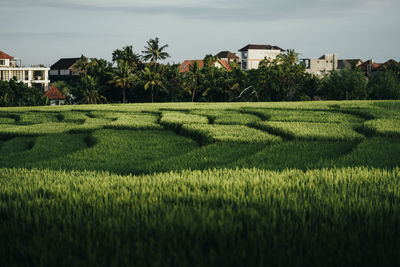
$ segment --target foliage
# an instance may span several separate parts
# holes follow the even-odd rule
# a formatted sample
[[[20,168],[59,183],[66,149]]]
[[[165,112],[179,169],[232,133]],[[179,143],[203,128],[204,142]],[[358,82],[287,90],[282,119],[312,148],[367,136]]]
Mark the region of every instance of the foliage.
[[[345,68],[347,69],[332,72],[324,81],[323,88],[323,96],[328,99],[343,100],[355,99],[359,100],[362,99],[366,99],[368,95],[367,88],[367,79],[361,71],[356,68]]]
[[[373,99],[400,99],[400,76],[393,71],[387,70],[377,74],[372,77],[368,84],[368,89],[370,93],[371,91],[370,98]]]
[[[15,78],[8,81],[0,81],[0,107],[15,106],[34,106],[41,105],[45,104],[45,99],[42,98],[43,92],[41,88],[33,86],[29,87],[22,82],[18,82]]]
[[[164,51],[168,46],[169,45],[164,45],[160,47],[159,43],[159,39],[157,36],[155,39],[151,39],[147,42],[147,46],[145,46],[145,50],[141,52],[144,54],[142,58],[146,61],[150,60],[149,61],[153,64],[156,64],[159,60],[163,60],[170,57],[168,53]]]

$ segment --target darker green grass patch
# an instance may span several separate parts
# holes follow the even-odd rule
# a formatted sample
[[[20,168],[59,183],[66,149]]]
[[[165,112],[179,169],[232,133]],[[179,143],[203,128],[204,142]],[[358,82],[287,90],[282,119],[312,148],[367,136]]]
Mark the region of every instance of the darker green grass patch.
[[[31,137],[16,137],[6,142],[1,146],[0,163],[0,167],[7,167],[44,168],[42,167],[52,168],[51,164],[46,164],[46,162],[53,161],[63,162],[65,156],[76,151],[87,148],[88,144],[85,140],[87,134],[56,134],[52,135],[40,136],[35,138]]]
[[[0,150],[0,154],[7,155],[15,153],[19,153],[22,152],[27,151],[33,148],[35,143],[35,138],[33,137],[16,137],[7,141],[1,146]]]

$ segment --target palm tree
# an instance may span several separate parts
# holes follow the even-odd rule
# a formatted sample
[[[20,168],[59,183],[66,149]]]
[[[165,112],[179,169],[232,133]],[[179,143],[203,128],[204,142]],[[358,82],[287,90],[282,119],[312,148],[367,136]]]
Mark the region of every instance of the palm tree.
[[[135,69],[140,60],[140,56],[136,53],[133,52],[133,47],[131,46],[126,46],[121,49],[122,50],[118,49],[114,50],[112,54],[112,60],[115,64],[121,61],[129,62],[128,63],[132,69]]]
[[[204,58],[203,60],[205,68],[206,67],[210,67],[214,66],[215,62],[217,62],[219,58],[215,56],[214,56],[211,54],[207,54]]]
[[[184,79],[184,85],[189,93],[192,93],[192,102],[194,102],[195,95],[196,91],[199,81],[201,74],[200,69],[197,63],[197,61],[193,61],[195,62],[189,66],[189,72],[186,73]]]
[[[107,102],[105,97],[99,94],[98,92],[99,91],[95,89],[97,84],[97,79],[94,77],[90,75],[89,75],[85,78],[86,82],[87,88],[86,94],[84,99],[84,103],[89,104],[102,104]]]
[[[229,100],[231,101],[234,99],[234,95],[240,95],[240,94],[245,88],[244,89],[246,82],[247,72],[246,72],[242,70],[237,66],[232,68],[232,71],[228,73],[228,78],[225,82],[230,85],[230,90],[229,94],[230,98]]]
[[[113,81],[109,81],[116,86],[121,88],[122,90],[122,102],[125,103],[126,97],[126,88],[130,88],[133,83],[134,83],[136,78],[132,71],[131,67],[127,61],[120,60],[118,63],[118,69],[112,80]]]
[[[158,87],[160,88],[164,88],[165,90],[162,80],[161,69],[157,65],[153,65],[149,67],[147,67],[139,73],[141,79],[144,83],[144,89],[146,90],[150,88],[151,88],[151,93],[152,103],[154,103],[154,89]]]
[[[83,74],[83,76],[86,80],[87,76],[87,72],[89,67],[89,59],[83,55],[81,55],[80,59],[74,63],[73,67],[72,65],[73,70],[79,73],[79,74]]]
[[[159,60],[163,60],[170,57],[170,55],[166,52],[164,52],[165,48],[169,47],[168,46],[167,44],[160,47],[159,44],[159,40],[157,36],[155,39],[151,39],[147,42],[147,46],[145,46],[146,51],[142,51],[144,54],[142,58],[146,61],[149,60],[153,64],[157,64],[158,59]]]

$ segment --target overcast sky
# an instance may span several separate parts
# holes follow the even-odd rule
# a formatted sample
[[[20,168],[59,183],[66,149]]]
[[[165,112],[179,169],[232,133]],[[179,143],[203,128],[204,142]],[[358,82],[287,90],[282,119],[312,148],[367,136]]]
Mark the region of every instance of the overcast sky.
[[[366,60],[372,57],[377,62],[383,62],[391,58],[400,60],[399,48],[400,40],[400,0],[394,0],[225,0],[60,0],[0,0],[0,51],[21,59],[24,64],[53,64],[61,57],[78,57],[82,54],[89,57],[105,58],[110,61],[112,51],[127,45],[133,45],[134,50],[140,54],[149,38],[159,37],[161,44],[169,44],[167,51],[171,56],[170,62],[180,62],[185,59],[201,59],[206,54],[215,54],[223,50],[235,52],[249,43],[277,45],[285,49],[294,49],[305,58],[314,58],[326,53],[337,53],[340,58],[360,58]]]

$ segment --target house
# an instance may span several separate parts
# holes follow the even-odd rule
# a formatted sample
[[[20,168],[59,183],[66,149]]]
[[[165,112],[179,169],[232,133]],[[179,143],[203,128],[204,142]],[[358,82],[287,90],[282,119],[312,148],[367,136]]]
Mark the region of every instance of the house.
[[[53,85],[52,85],[50,89],[46,91],[42,97],[43,98],[48,98],[50,102],[50,105],[63,105],[65,102],[66,96],[62,94],[58,88]]]
[[[338,69],[343,69],[355,66],[357,67],[361,65],[361,64],[365,62],[361,59],[339,59],[338,62]]]
[[[229,51],[221,51],[215,56],[222,60],[226,61],[227,62],[231,65],[233,62],[237,64],[241,63],[240,62],[240,58],[235,54]]]
[[[305,64],[306,72],[315,75],[320,76],[324,76],[332,72],[333,71],[338,69],[338,58],[336,54],[324,54],[324,55],[316,59],[309,58],[303,59],[300,60]]]
[[[281,52],[285,52],[285,50],[277,46],[257,44],[249,44],[238,51],[241,52],[241,67],[243,70],[258,69],[259,64],[262,60],[266,60],[273,61]]]
[[[379,68],[381,64],[376,63],[373,59],[370,59],[359,65],[359,68],[363,71],[368,75],[372,75],[377,73]]]
[[[389,60],[384,63],[380,64],[381,65],[377,67],[376,70],[379,71],[383,71],[388,67],[392,65],[395,65],[400,63],[395,60],[391,59]]]
[[[15,58],[1,51],[0,52],[0,80],[8,81],[15,78],[19,81],[24,83],[31,87],[34,86],[44,88],[42,89],[47,90],[50,82],[49,77],[49,70],[51,69],[41,66],[31,66],[27,67],[21,65],[21,60]]]
[[[200,70],[201,69],[204,67],[204,61],[202,60],[185,60],[180,64],[179,68],[179,72],[182,73],[189,72],[190,68],[188,68],[196,62]],[[231,71],[232,69],[230,65],[225,60],[217,59],[219,60],[215,61],[214,66],[218,68],[222,68],[228,71]]]
[[[74,65],[80,58],[62,58],[59,60],[50,67],[50,76],[51,80],[57,81],[62,80],[71,80],[78,79],[79,77],[79,73],[75,71],[73,67]]]

